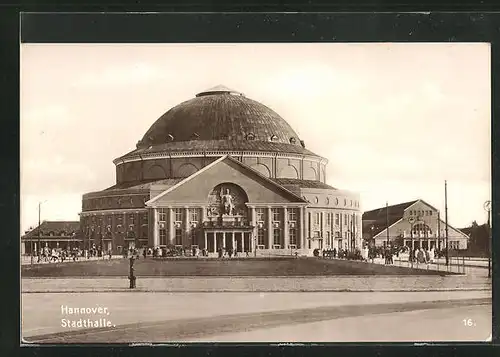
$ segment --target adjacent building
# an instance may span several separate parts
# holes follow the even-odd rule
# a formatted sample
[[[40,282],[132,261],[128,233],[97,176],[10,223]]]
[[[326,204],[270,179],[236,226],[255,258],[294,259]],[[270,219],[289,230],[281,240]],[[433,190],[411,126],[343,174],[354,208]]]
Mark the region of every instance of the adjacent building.
[[[388,241],[392,242],[399,240],[400,244],[413,248],[413,249],[421,247],[425,249],[430,248],[443,249],[447,246],[445,241],[446,233],[446,223],[440,218],[440,214],[438,210],[429,204],[422,200],[416,200],[364,212],[362,217],[363,223],[363,237],[365,241],[371,241],[377,246],[386,246]],[[448,247],[452,250],[463,250],[468,248],[468,236],[461,231],[449,225],[448,226]]]
[[[226,87],[219,86],[203,92],[169,110],[156,121],[137,143],[135,149],[113,161],[116,167],[116,184],[102,191],[88,193],[83,196],[80,226],[83,234],[85,247],[93,245],[118,253],[124,248],[139,247],[198,247],[214,254],[221,247],[234,249],[240,252],[289,252],[295,248],[308,255],[314,248],[360,248],[362,239],[360,201],[359,194],[332,187],[326,183],[326,159],[307,149],[305,143],[283,118],[266,106]]]
[[[59,249],[71,249],[75,247],[79,248],[83,248],[83,240],[80,231],[80,221],[43,221],[38,227],[26,231],[26,234],[21,237],[21,253],[31,255],[32,251],[36,254],[40,248]]]

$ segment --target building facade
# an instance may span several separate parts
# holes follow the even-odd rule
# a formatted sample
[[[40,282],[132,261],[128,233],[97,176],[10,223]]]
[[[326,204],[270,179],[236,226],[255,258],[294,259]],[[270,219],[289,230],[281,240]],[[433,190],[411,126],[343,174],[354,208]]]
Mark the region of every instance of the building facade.
[[[156,121],[137,144],[134,150],[114,160],[116,168],[116,184],[102,191],[88,193],[83,196],[80,225],[87,246],[94,244],[117,253],[124,248],[139,247],[163,247],[174,246],[186,248],[198,247],[214,254],[220,247],[231,248],[241,252],[277,252],[298,249],[308,255],[315,248],[340,247],[350,249],[360,248],[362,238],[359,194],[333,188],[326,183],[326,159],[306,149],[305,144],[285,120],[269,108],[248,98],[241,93],[220,86],[201,93],[169,110]]]
[[[413,249],[417,248],[430,249],[434,248],[440,250],[446,248],[446,223],[441,218],[438,210],[421,199],[420,199],[400,204],[381,208],[363,213],[363,237],[365,241],[372,241],[378,247],[387,245],[388,241],[393,242],[399,240],[402,245],[410,247]],[[450,250],[463,250],[468,248],[468,236],[459,230],[448,224],[448,246]]]

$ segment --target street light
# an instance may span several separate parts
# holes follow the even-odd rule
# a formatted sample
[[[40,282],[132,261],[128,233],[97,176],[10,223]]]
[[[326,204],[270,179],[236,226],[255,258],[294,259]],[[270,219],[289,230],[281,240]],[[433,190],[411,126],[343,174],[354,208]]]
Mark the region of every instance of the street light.
[[[40,230],[41,222],[41,207],[42,203],[44,203],[48,201],[46,200],[42,202],[39,202],[38,205],[39,214],[38,225],[38,245],[37,249],[38,253],[38,261],[39,263],[41,259],[40,255],[41,241],[41,228]]]
[[[488,221],[487,219],[488,228],[488,277],[491,277],[491,239],[492,241],[491,232],[490,222],[491,206],[491,202],[492,201],[488,200],[484,203],[483,208],[487,211],[488,215]]]

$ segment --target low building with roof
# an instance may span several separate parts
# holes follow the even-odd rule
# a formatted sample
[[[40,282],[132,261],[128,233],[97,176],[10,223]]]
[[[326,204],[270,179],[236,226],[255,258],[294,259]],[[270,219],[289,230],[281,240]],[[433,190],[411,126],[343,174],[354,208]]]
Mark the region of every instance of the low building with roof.
[[[40,248],[59,249],[83,248],[83,238],[80,231],[80,221],[46,221],[44,220],[38,227],[28,229],[21,238],[21,253],[31,255],[32,251],[36,254]]]
[[[413,247],[413,249],[421,247],[425,249],[430,248],[434,248],[440,250],[446,248],[446,223],[441,218],[439,211],[435,207],[420,199],[380,208],[364,212],[362,216],[363,230],[363,237],[366,242],[373,242],[376,247],[386,246],[388,241],[392,244],[398,239],[403,246]],[[467,249],[469,237],[465,233],[460,230],[455,228],[448,224],[448,247],[452,250],[462,250]]]
[[[284,119],[268,107],[226,87],[219,86],[203,92],[169,110],[156,121],[137,143],[135,149],[113,161],[116,167],[116,184],[104,190],[85,194],[82,199],[81,226],[86,246],[96,245],[117,253],[132,247],[163,247],[174,246],[188,248],[197,247],[215,254],[221,247],[242,252],[290,253],[295,248],[308,255],[315,248],[359,248],[361,243],[361,221],[359,194],[332,187],[326,183],[326,167],[328,160],[307,149],[305,143]]]

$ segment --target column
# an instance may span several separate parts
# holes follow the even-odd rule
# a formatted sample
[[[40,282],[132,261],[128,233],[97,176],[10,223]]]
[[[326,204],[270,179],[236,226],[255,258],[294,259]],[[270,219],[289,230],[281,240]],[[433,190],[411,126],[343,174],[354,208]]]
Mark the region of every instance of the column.
[[[251,217],[252,223],[251,223],[253,227],[252,231],[250,235],[250,243],[251,251],[253,252],[255,251],[257,242],[256,243],[257,237],[257,230],[256,213],[256,209],[255,207],[251,207]]]
[[[204,249],[208,250],[207,239],[207,233],[208,232],[204,231]]]
[[[174,216],[174,212],[172,207],[168,207],[167,213],[168,217],[168,240],[170,244],[175,245],[175,235]]]
[[[154,247],[158,247],[160,242],[159,241],[159,227],[158,218],[159,220],[158,214],[158,210],[159,209],[155,208],[153,210],[153,221],[154,219],[153,225],[154,229],[153,234],[153,245]]]
[[[305,209],[302,205],[299,210],[299,227],[298,231],[299,235],[298,240],[299,246],[301,249],[305,247],[304,236],[305,226],[304,221],[305,223]]]
[[[184,208],[184,232],[183,246],[187,246],[191,245],[189,244],[188,243],[190,239],[189,233],[190,229],[189,224],[190,226],[189,218],[190,220],[189,213],[189,209],[186,205]]]
[[[202,208],[201,206],[202,213],[201,217],[202,221],[203,224],[207,219],[207,208],[208,207],[204,206]]]
[[[284,208],[283,206],[283,212],[284,216],[283,221],[283,227],[284,245],[283,249],[288,249],[289,247],[289,231],[288,212],[286,205]]]
[[[246,232],[242,232],[241,235],[241,248],[243,254],[245,251],[245,239],[247,234]],[[250,237],[251,239],[251,234]]]
[[[321,238],[324,238],[324,226],[325,220],[324,213],[322,210],[320,213],[320,234]]]
[[[268,249],[272,249],[273,241],[273,228],[272,221],[273,217],[272,216],[272,212],[271,207],[268,206],[267,211],[267,216],[268,240]]]
[[[219,232],[214,232],[213,236],[214,244],[214,251],[212,252],[216,253],[217,251],[217,233]]]

